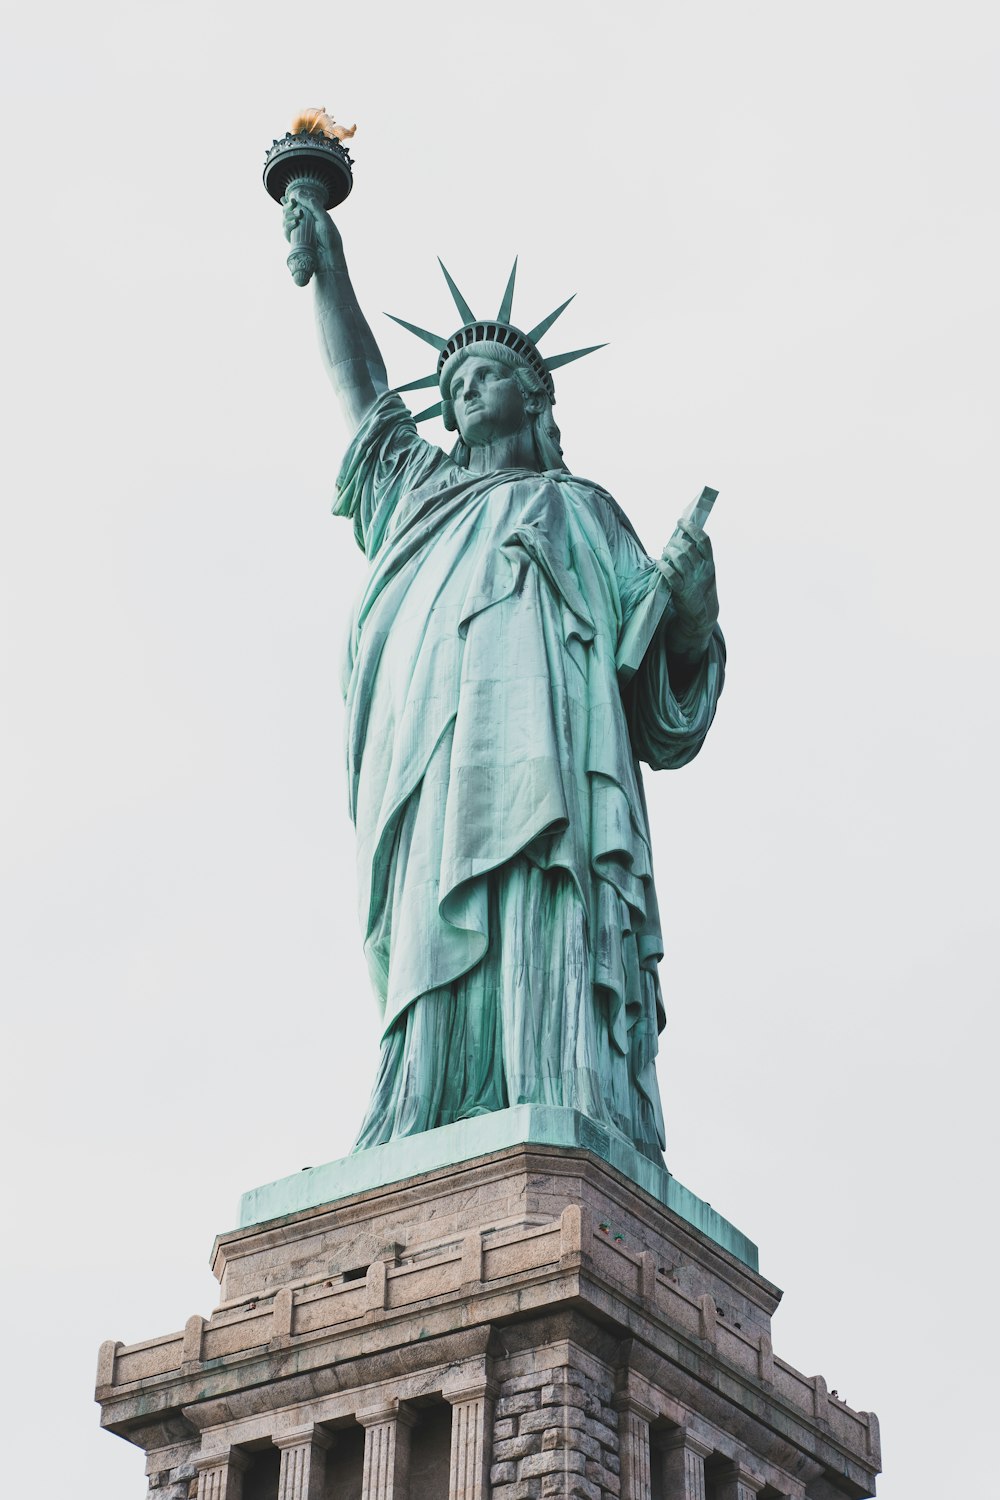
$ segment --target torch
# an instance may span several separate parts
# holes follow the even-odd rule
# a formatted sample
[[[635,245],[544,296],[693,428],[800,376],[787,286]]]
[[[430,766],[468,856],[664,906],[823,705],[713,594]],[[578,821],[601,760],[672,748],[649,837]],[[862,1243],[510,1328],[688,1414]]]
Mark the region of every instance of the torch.
[[[266,190],[279,204],[287,197],[295,197],[326,212],[343,202],[353,187],[352,159],[342,141],[355,133],[338,125],[323,110],[308,110],[296,118],[289,133],[272,144],[265,157],[263,179]],[[313,222],[309,214],[304,214],[290,236],[291,250],[286,263],[297,286],[305,286],[316,271],[318,263]]]

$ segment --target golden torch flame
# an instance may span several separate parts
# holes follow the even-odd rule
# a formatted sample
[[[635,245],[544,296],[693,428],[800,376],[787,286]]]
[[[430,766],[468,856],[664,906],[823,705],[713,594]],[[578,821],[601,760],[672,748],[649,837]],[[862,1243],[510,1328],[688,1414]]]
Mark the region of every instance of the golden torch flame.
[[[306,109],[299,113],[292,122],[291,134],[307,133],[320,135],[343,142],[352,138],[356,130],[356,124],[349,127],[342,126],[336,123],[332,115],[328,114],[324,107]]]

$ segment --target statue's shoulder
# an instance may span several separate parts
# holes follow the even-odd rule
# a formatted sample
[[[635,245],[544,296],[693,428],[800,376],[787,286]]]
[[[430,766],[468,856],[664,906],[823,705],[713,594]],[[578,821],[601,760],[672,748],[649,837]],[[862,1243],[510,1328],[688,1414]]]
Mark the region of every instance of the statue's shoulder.
[[[443,450],[420,435],[413,415],[397,392],[391,390],[381,394],[370,407],[358,427],[348,448],[348,460],[373,462],[382,468],[396,469],[410,459],[417,460],[421,469],[449,463]]]
[[[608,534],[623,530],[642,548],[642,542],[624,510],[604,487],[589,479],[564,471],[551,471],[549,476],[575,489],[595,513]]]

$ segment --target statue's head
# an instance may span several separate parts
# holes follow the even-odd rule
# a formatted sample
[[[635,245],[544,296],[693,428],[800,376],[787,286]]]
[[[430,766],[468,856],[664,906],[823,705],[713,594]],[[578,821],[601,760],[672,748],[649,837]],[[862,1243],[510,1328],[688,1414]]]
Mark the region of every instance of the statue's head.
[[[466,468],[473,449],[530,427],[540,471],[564,467],[558,429],[552,415],[555,395],[551,372],[603,346],[595,345],[554,356],[543,356],[536,345],[573,299],[568,299],[525,333],[510,322],[517,263],[515,259],[496,319],[478,320],[442,262],[441,267],[458,310],[465,322],[447,339],[390,314],[391,319],[439,351],[436,373],[397,387],[399,393],[439,385],[441,400],[415,415],[416,423],[441,414],[447,430],[460,433],[451,456]]]
[[[540,471],[564,467],[559,431],[553,418],[551,393],[540,375],[520,353],[499,342],[481,341],[458,350],[448,358],[440,372],[441,412],[446,430],[460,433],[452,456],[464,466],[472,449],[518,433],[527,428],[531,432]]]

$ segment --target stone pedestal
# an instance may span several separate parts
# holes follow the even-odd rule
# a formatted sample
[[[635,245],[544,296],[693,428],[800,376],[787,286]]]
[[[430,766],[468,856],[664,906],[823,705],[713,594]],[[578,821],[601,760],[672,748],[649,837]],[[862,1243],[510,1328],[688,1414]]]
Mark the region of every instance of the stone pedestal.
[[[877,1420],[831,1397],[822,1378],[801,1375],[772,1353],[770,1321],[781,1294],[755,1270],[753,1247],[727,1225],[715,1240],[598,1154],[581,1148],[521,1144],[221,1234],[212,1254],[222,1300],[209,1319],[191,1318],[182,1331],[129,1347],[109,1341],[100,1351],[97,1394],[105,1427],[146,1449],[151,1500],[436,1500],[829,1500],[872,1495],[880,1463]]]

